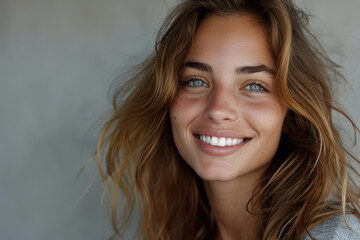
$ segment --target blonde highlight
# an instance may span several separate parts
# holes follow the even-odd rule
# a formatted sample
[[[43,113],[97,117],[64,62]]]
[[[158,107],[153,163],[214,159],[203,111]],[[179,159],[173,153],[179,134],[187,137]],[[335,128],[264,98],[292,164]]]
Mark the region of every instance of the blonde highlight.
[[[343,76],[337,71],[337,65],[330,60],[306,26],[308,20],[305,14],[289,0],[258,1],[252,0],[189,0],[181,2],[164,22],[157,39],[154,53],[143,62],[134,68],[125,83],[118,88],[114,95],[112,112],[100,135],[96,152],[100,175],[105,183],[113,182],[112,207],[112,224],[114,231],[114,238],[121,235],[136,204],[139,206],[142,219],[136,239],[212,239],[216,228],[201,180],[189,166],[185,164],[175,147],[172,136],[168,111],[176,94],[178,73],[191,44],[199,23],[209,15],[248,14],[256,18],[266,31],[270,47],[276,66],[276,93],[281,101],[287,105],[289,109],[284,124],[284,132],[280,142],[279,149],[248,204],[257,202],[261,209],[253,213],[260,215],[262,220],[262,239],[299,239],[320,223],[335,215],[344,215],[350,213],[360,218],[359,189],[348,174],[348,168],[358,176],[358,172],[347,163],[347,157],[359,164],[358,158],[350,153],[341,142],[340,135],[334,125],[332,113],[337,112],[344,116],[352,124],[355,134],[360,132],[358,127],[346,112],[340,108],[332,98],[332,82]],[[119,219],[118,198],[118,189],[123,193],[125,204]],[[106,172],[102,167],[102,152],[106,153],[105,158]],[[348,179],[353,185],[349,186]]]

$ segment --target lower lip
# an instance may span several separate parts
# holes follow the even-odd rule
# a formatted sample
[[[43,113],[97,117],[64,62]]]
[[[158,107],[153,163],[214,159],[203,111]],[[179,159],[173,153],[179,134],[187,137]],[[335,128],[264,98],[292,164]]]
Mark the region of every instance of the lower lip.
[[[249,141],[249,139],[239,144],[231,146],[220,147],[218,146],[214,146],[204,142],[199,139],[198,135],[194,135],[196,144],[198,145],[203,152],[209,155],[214,156],[224,156],[229,155],[235,152],[245,144]]]

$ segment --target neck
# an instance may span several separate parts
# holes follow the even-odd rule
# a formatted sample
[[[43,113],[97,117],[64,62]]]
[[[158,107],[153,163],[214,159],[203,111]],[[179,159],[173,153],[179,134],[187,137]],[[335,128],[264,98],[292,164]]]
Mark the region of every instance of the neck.
[[[259,218],[249,213],[246,208],[248,202],[252,196],[255,184],[249,184],[249,179],[245,179],[236,179],[229,182],[211,181],[204,181],[204,185],[207,196],[218,227],[218,234],[217,239],[228,240],[242,239],[251,240],[256,240],[260,238],[258,228],[259,230]],[[254,210],[254,206],[249,205],[249,210]]]

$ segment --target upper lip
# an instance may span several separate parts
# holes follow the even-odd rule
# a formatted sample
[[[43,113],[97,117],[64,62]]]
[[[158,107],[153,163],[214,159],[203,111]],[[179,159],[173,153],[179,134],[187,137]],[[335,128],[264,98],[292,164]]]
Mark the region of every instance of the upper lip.
[[[233,131],[225,130],[204,129],[203,129],[199,129],[201,130],[193,131],[193,134],[198,135],[213,136],[217,137],[232,138],[237,138],[239,139],[250,138],[246,136]]]

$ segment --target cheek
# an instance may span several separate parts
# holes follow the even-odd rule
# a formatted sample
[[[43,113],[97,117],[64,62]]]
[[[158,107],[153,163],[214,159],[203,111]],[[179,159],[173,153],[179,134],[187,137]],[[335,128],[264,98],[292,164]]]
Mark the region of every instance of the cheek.
[[[264,102],[248,104],[245,112],[250,124],[257,130],[258,134],[276,134],[272,136],[274,137],[280,135],[282,131],[282,127],[286,112],[286,108],[282,106],[279,102],[272,100],[264,101]]]
[[[258,141],[260,147],[257,151],[259,161],[265,163],[269,163],[273,158],[278,148],[281,135],[282,131],[282,127],[286,112],[286,108],[283,107],[277,102],[268,101],[260,103],[251,105],[250,104],[251,110],[247,108],[249,123],[256,132]]]
[[[170,108],[169,112],[170,114],[171,126],[174,140],[177,146],[178,149],[179,147],[178,145],[181,139],[184,132],[185,127],[188,121],[188,116],[187,111],[189,111],[189,105],[186,100],[184,101],[179,94],[177,94]]]
[[[181,93],[177,93],[172,104],[169,111],[170,113],[171,123],[173,127],[173,131],[175,130],[174,128],[183,127],[190,124],[196,118],[201,115],[202,103],[201,105],[202,100],[200,99],[188,97],[180,92]]]
[[[184,114],[181,114],[182,109],[184,108],[183,103],[180,99],[176,96],[169,110],[171,123],[172,129],[175,138],[176,131],[177,133],[176,129],[180,127],[179,126],[184,120]]]

